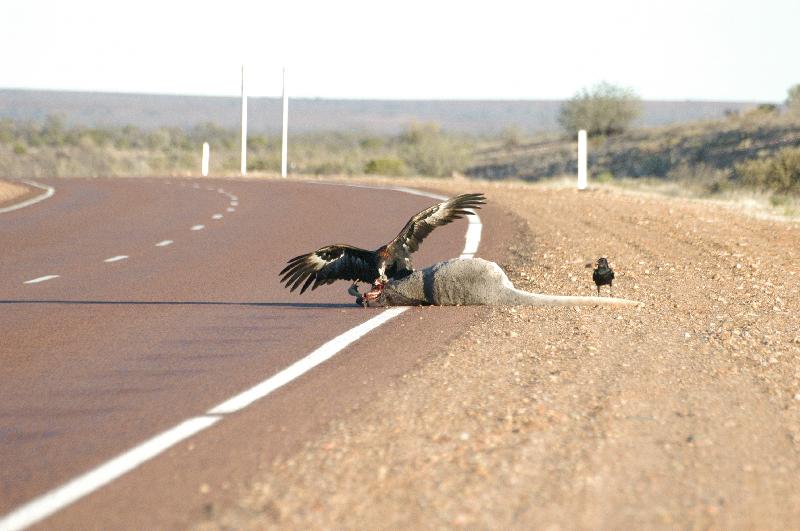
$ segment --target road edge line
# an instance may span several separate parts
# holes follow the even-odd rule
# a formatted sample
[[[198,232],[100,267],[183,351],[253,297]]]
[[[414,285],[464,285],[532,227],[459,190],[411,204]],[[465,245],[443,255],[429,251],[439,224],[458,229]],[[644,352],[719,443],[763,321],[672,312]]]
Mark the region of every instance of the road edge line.
[[[45,190],[45,192],[32,198],[10,206],[0,208],[0,214],[13,211],[30,206],[53,196],[55,192],[55,188],[47,185],[43,185],[32,181],[23,180],[22,182],[30,186]]]

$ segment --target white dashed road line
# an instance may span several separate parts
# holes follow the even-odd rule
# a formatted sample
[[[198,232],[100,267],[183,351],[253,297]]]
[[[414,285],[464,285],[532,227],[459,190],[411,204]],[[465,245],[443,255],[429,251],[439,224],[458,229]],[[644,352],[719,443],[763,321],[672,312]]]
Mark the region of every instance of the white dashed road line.
[[[127,259],[130,257],[127,255],[119,255],[104,260],[105,263],[111,263]]]
[[[298,361],[250,388],[213,407],[203,415],[192,417],[155,436],[76,478],[32,500],[0,518],[0,531],[23,529],[40,521],[132,470],[178,443],[212,426],[229,414],[244,408],[304,374],[332,357],[367,333],[408,310],[410,307],[396,307],[385,310],[363,323],[332,339]],[[481,219],[476,215],[471,217],[465,237],[466,241],[461,258],[472,257],[477,249],[481,235]],[[384,188],[439,199],[443,198],[437,195],[404,188]],[[28,282],[40,281],[57,277],[52,275]]]
[[[227,210],[227,212],[235,212],[236,209],[231,207],[228,207]]]
[[[24,280],[23,284],[34,284],[61,277],[58,275],[47,275],[45,276],[39,277],[31,280],[25,281]]]
[[[171,244],[175,242],[172,240],[164,240],[154,245],[158,247],[163,247],[171,245]]]
[[[197,231],[201,230],[205,228],[205,225],[199,224],[191,227],[192,232],[193,231]]]
[[[221,214],[214,214],[211,219],[218,220],[223,218],[223,215]]]

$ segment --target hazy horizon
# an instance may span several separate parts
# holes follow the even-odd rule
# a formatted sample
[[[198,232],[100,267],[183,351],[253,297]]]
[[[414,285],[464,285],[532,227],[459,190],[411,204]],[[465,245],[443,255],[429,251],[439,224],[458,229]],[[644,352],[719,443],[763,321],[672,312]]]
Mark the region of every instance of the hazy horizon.
[[[435,123],[447,131],[479,134],[495,134],[514,127],[529,132],[558,131],[558,116],[563,100],[437,100],[294,98],[290,104],[290,128],[291,132],[356,131],[383,134],[395,134],[403,131],[415,123]],[[0,117],[24,122],[41,121],[50,116],[61,116],[69,126],[120,126],[131,125],[148,129],[163,127],[190,128],[210,123],[229,128],[239,127],[241,99],[237,96],[216,96],[0,89]],[[654,126],[724,117],[727,111],[739,111],[754,106],[756,102],[662,101],[643,100],[643,115],[634,123],[638,126]],[[249,129],[254,132],[276,132],[280,130],[282,106],[279,98],[268,96],[251,97],[248,107]]]
[[[438,102],[479,102],[483,101],[492,102],[554,102],[558,103],[568,100],[570,97],[560,98],[447,98],[408,98],[350,97],[302,96],[292,96],[291,99],[298,100],[317,100],[350,101],[354,102],[365,101],[391,102],[396,101],[419,102],[429,101]],[[0,86],[0,91],[50,92],[56,93],[99,94],[141,96],[165,96],[211,98],[239,98],[240,96],[232,94],[173,93],[167,92],[145,92],[94,90],[83,90]],[[672,103],[744,103],[748,104],[771,103],[783,104],[784,97],[779,101],[708,99],[665,99],[644,99],[642,101]],[[248,99],[281,99],[280,95],[248,95]]]

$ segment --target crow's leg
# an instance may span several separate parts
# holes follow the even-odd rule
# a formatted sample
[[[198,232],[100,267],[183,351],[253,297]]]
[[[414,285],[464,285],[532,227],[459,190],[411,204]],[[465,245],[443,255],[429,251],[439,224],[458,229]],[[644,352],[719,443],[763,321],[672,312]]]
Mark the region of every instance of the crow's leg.
[[[611,297],[613,297],[613,286],[612,282],[609,282],[610,294]]]
[[[597,289],[597,295],[599,298],[600,294],[600,285],[598,284],[596,285]]]

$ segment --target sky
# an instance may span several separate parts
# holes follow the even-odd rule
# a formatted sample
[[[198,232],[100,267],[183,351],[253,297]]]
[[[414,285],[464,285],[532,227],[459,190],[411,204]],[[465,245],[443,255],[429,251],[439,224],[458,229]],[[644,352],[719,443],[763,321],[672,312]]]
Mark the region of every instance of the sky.
[[[240,65],[245,64],[249,96],[280,96],[282,67],[286,67],[287,91],[291,97],[394,99],[565,99],[601,80],[632,89],[645,100],[714,100],[783,102],[789,87],[800,82],[800,0],[675,0],[467,1],[406,0],[402,2],[333,0],[244,1],[166,0],[4,0],[0,16],[0,88],[17,88],[232,96],[240,93]]]

